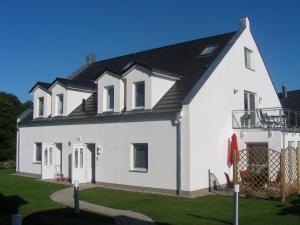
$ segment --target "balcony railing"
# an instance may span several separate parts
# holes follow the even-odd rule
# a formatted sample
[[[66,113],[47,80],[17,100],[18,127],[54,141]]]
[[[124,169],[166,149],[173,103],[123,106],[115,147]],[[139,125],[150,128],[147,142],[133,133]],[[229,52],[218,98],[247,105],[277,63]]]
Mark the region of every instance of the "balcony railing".
[[[281,108],[259,108],[261,109],[249,110],[233,110],[232,117],[232,123],[233,128],[237,129],[258,128],[288,128],[295,129],[299,130],[300,126],[300,112],[292,110]]]

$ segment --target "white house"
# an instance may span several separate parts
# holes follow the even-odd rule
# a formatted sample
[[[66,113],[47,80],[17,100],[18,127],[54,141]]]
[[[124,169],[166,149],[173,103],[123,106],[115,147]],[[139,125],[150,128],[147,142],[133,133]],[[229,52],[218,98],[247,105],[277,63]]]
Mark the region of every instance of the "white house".
[[[104,186],[189,196],[196,196],[208,187],[208,169],[212,170],[221,183],[225,183],[224,172],[228,172],[228,143],[232,133],[238,134],[239,148],[245,148],[249,145],[263,145],[273,149],[279,150],[289,142],[300,140],[298,131],[289,132],[297,125],[289,126],[282,123],[282,109],[271,79],[250,30],[249,20],[245,17],[240,19],[240,25],[237,31],[144,51],[97,62],[93,61],[94,56],[90,55],[88,64],[73,74],[68,79],[58,78],[51,83],[38,82],[31,90],[34,103],[33,110],[24,112],[18,120],[17,147],[17,170],[19,174],[36,176],[45,179],[54,179],[59,172],[73,181],[86,182],[94,182]],[[270,116],[275,120],[269,121]]]

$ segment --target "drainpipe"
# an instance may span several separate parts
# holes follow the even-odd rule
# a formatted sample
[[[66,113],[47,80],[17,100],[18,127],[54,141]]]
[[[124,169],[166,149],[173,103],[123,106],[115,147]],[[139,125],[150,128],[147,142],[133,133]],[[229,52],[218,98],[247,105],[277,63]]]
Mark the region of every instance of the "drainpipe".
[[[20,159],[19,155],[20,137],[19,127],[18,125],[19,119],[17,119],[16,129],[17,131],[16,140],[17,138],[16,143],[16,172],[19,172],[19,157]]]
[[[176,146],[177,144],[176,149],[177,149],[176,154],[177,158],[176,167],[176,193],[177,195],[181,195],[181,120],[180,120],[182,116],[181,117],[181,112],[180,112],[176,114],[176,118],[174,122],[174,124],[176,127]]]

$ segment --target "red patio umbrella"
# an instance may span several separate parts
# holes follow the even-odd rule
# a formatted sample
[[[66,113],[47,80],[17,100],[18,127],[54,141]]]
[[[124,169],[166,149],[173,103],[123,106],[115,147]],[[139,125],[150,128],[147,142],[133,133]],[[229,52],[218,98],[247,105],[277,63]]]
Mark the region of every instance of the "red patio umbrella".
[[[237,163],[240,159],[239,153],[238,150],[237,137],[235,133],[234,132],[231,138],[231,146],[229,158],[230,163],[233,164],[233,180],[234,184],[237,184],[238,182],[237,176],[238,178],[237,171],[237,167],[238,163]],[[233,160],[236,159],[236,161]]]
[[[234,132],[231,138],[231,146],[229,158],[229,161],[232,165],[234,162],[234,154],[236,154],[237,158],[237,162],[238,160],[239,162],[240,158],[238,150],[237,137],[235,133]]]

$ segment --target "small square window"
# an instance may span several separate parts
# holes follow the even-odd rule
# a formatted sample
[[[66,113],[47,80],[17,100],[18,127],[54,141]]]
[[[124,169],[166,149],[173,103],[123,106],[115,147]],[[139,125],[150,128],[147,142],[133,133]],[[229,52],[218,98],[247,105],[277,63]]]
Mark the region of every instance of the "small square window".
[[[254,69],[253,56],[253,51],[245,47],[244,50],[245,63],[245,67],[252,70]]]
[[[114,111],[114,87],[112,86],[108,86],[110,87],[105,87],[105,94],[106,106],[105,111]]]
[[[34,152],[34,162],[36,162],[40,163],[42,159],[42,143],[35,143]]]
[[[38,116],[43,116],[44,114],[44,97],[39,97],[38,100]]]
[[[145,83],[143,82],[138,82],[134,84],[135,88],[135,108],[144,108],[145,104]]]
[[[148,171],[148,144],[144,143],[140,143],[138,144],[133,144],[133,162],[132,169],[135,170],[146,172]]]
[[[63,107],[64,101],[63,94],[57,94],[56,97],[56,115],[60,116],[63,115]]]

